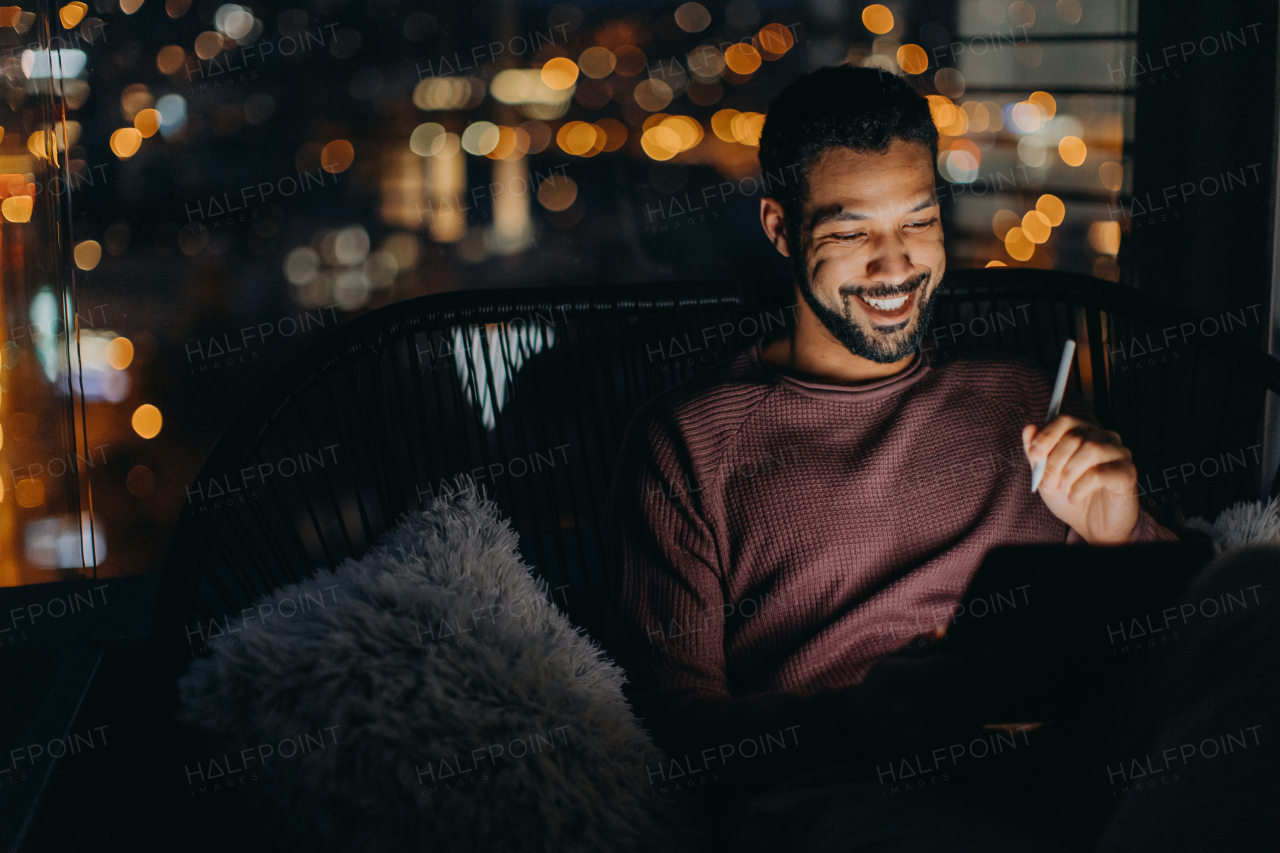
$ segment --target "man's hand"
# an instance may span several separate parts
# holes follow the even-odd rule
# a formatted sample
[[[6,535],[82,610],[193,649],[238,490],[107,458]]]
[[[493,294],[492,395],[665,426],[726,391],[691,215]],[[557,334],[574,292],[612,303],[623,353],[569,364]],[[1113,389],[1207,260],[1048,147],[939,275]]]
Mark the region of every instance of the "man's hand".
[[[1027,656],[985,646],[958,649],[932,645],[919,650],[913,647],[880,659],[868,672],[862,682],[844,689],[840,711],[853,734],[851,759],[864,761],[910,755],[981,735],[983,726],[1027,719],[1042,719],[1045,671],[1035,667]]]
[[[1137,474],[1130,451],[1122,445],[1119,435],[1067,415],[1061,415],[1045,426],[1026,425],[1022,434],[1024,449],[1032,467],[1043,458],[1047,461],[1038,492],[1051,512],[1091,544],[1118,544],[1127,541],[1139,517],[1136,482]]]

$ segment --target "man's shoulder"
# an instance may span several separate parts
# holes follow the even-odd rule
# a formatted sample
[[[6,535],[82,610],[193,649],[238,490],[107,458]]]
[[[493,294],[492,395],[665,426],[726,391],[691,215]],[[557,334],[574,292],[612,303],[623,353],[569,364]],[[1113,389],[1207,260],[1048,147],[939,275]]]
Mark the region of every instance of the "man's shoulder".
[[[1053,377],[1042,365],[1030,358],[1009,352],[990,350],[980,350],[956,347],[945,349],[945,355],[933,352],[931,359],[940,376],[949,381],[967,384],[977,389],[1041,388],[1052,383]]]

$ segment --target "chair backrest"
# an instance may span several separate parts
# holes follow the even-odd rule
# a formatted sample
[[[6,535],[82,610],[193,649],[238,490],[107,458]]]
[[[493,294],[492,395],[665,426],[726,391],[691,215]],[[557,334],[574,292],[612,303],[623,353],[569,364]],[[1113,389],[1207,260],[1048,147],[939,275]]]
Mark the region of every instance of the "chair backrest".
[[[459,474],[472,474],[514,522],[527,560],[547,579],[572,617],[598,637],[605,585],[607,492],[622,434],[638,406],[660,391],[729,357],[760,335],[781,328],[792,319],[785,288],[716,283],[446,293],[393,304],[340,326],[282,367],[236,416],[192,485],[164,567],[154,629],[163,637],[192,636],[183,626],[227,620],[257,597],[363,552],[407,510],[419,508]],[[925,346],[932,348],[959,346],[1017,352],[1055,370],[1066,337],[1080,343],[1074,381],[1104,424],[1121,432],[1151,484],[1150,498],[1177,493],[1189,511],[1206,512],[1260,492],[1260,439],[1266,390],[1280,391],[1280,363],[1225,334],[1179,334],[1198,320],[1117,285],[1073,274],[1015,269],[950,271]],[[1217,460],[1218,472],[1202,470],[1204,459]],[[1163,355],[1142,343],[1165,341]]]

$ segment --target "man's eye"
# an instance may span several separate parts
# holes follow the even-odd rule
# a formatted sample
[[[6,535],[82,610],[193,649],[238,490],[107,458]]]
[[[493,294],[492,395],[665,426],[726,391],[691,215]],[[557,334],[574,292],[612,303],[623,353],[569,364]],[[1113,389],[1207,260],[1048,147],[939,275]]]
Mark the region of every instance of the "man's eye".
[[[910,223],[908,227],[917,228],[923,228],[931,226],[939,221],[937,217],[934,217],[926,221]]]
[[[866,232],[856,232],[858,233],[846,234],[839,234],[833,235],[837,240],[848,241],[853,240],[866,235]]]

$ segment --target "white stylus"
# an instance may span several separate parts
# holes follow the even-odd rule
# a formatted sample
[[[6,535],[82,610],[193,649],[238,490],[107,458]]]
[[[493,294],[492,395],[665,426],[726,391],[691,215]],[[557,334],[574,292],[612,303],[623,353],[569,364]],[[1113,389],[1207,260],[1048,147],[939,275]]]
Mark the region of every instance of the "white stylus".
[[[1071,368],[1076,345],[1074,339],[1068,339],[1065,344],[1052,393],[1046,423],[1050,422],[1059,416],[1060,410]],[[1045,472],[1046,459],[1041,459],[1034,467],[1032,474],[1031,485],[1031,492],[1036,493]]]

